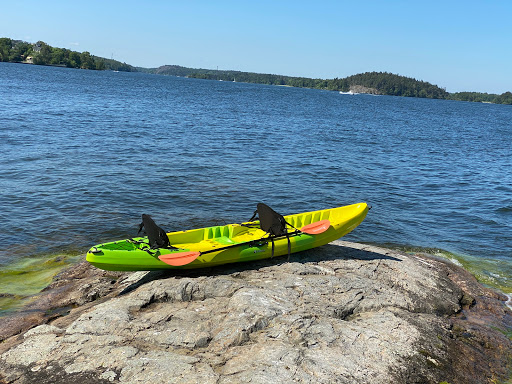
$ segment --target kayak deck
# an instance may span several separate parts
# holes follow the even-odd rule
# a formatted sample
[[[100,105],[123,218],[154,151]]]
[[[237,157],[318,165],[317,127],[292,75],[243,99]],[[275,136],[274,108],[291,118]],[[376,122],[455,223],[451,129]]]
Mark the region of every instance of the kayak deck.
[[[171,245],[178,249],[150,249],[147,237],[142,237],[101,244],[91,248],[87,255],[87,261],[100,269],[126,271],[172,269],[179,268],[200,268],[235,262],[255,260],[271,257],[272,253],[272,246],[266,232],[257,227],[259,222],[255,221],[248,223],[224,225],[167,233]],[[322,233],[313,235],[301,232],[290,236],[291,252],[294,253],[326,244],[343,236],[359,225],[364,219],[368,210],[366,202],[348,206],[284,216],[287,222],[297,229],[324,220],[329,220],[331,226]],[[157,258],[164,255],[171,258],[185,252],[206,252],[188,264],[180,266],[169,265]],[[275,247],[274,256],[280,256],[288,253],[288,238],[274,238]],[[292,227],[289,232],[295,231]]]

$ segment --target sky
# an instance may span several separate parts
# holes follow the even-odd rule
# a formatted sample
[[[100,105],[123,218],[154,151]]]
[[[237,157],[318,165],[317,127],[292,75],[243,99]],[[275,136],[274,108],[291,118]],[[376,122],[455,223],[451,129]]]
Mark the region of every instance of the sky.
[[[32,42],[43,41],[50,45],[118,60],[136,66],[152,68],[167,64],[198,68],[234,70],[328,79],[339,78],[370,71],[389,72],[436,84],[450,92],[471,91],[497,93],[512,91],[512,0],[464,1],[453,0],[405,1],[382,0],[378,1],[313,1],[289,0],[235,1],[154,0],[136,1],[129,0],[43,1],[2,1],[0,8],[0,36]]]

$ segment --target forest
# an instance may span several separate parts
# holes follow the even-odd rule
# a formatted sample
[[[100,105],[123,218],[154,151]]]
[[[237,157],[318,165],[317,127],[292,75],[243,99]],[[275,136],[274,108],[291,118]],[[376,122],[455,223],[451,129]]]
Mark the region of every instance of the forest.
[[[37,65],[45,65],[60,66],[72,68],[78,68],[94,70],[112,70],[132,72],[137,70],[132,66],[115,60],[98,57],[92,55],[86,51],[80,53],[63,48],[55,48],[41,41],[33,44],[19,40],[14,40],[7,38],[0,38],[0,61],[5,62],[29,63]]]
[[[467,92],[449,93],[445,89],[427,82],[386,72],[369,72],[353,75],[345,78],[323,79],[316,79],[301,77],[294,77],[271,74],[263,74],[247,72],[223,70],[195,69],[174,65],[168,65],[157,68],[148,69],[136,68],[149,73],[212,80],[217,80],[287,86],[328,90],[345,92],[352,91],[356,93],[367,93],[385,95],[452,100],[503,104],[512,104],[512,92],[506,92],[501,95],[475,92]]]
[[[452,100],[475,102],[491,103],[498,104],[507,104],[512,105],[512,92],[506,92],[500,95],[496,94],[492,94],[475,92],[459,92],[457,93],[452,93],[446,98]]]

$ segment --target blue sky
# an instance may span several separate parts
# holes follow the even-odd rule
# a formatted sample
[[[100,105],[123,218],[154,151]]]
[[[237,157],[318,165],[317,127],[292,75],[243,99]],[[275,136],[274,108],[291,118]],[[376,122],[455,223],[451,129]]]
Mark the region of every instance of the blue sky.
[[[115,1],[32,1],[18,0],[2,2],[0,17],[0,36],[34,42],[41,40],[53,46],[89,52],[95,55],[114,58],[136,66],[156,67],[167,63],[197,68],[226,69],[318,78],[344,77],[367,71],[386,71],[430,82],[451,91],[473,91],[499,93],[512,90],[512,1],[436,1],[250,1]]]

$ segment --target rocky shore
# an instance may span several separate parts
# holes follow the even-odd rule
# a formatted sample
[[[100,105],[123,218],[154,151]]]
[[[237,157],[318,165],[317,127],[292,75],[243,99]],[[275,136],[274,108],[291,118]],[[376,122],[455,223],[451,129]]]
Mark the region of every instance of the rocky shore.
[[[265,383],[471,383],[505,382],[510,377],[512,357],[512,311],[505,306],[506,297],[482,286],[468,272],[446,261],[419,254],[407,254],[367,245],[338,241],[320,248],[292,256],[290,262],[283,258],[190,272],[149,272],[121,273],[100,271],[83,262],[65,271],[29,306],[22,311],[0,319],[0,383]]]

